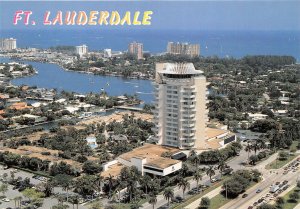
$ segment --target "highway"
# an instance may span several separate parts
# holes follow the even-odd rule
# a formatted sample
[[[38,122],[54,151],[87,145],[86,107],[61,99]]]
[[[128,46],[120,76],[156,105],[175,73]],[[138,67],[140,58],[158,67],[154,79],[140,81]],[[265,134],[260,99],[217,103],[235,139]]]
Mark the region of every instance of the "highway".
[[[245,193],[249,194],[246,198],[242,198],[241,195],[238,198],[231,201],[219,209],[248,209],[249,206],[253,206],[253,203],[259,201],[257,200],[263,197],[266,197],[267,193],[269,193],[271,185],[276,183],[277,182],[283,182],[284,180],[288,180],[288,183],[291,187],[291,185],[295,185],[298,179],[300,172],[299,168],[294,172],[290,171],[286,174],[283,174],[284,171],[283,168],[280,169],[276,171],[274,170],[270,172],[271,171],[265,170],[263,173],[263,178],[262,182],[261,182],[247,190]],[[263,191],[259,193],[256,193],[257,189],[261,189]]]

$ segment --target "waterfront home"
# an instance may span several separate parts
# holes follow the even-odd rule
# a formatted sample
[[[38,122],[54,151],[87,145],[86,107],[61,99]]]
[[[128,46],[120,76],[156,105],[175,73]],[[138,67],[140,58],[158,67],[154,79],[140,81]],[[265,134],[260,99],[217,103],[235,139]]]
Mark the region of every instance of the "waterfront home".
[[[86,139],[88,146],[89,146],[93,149],[97,148],[98,146],[98,145],[96,141],[96,137],[92,135],[90,137],[89,135]]]
[[[31,109],[32,107],[33,106],[28,106],[26,102],[18,102],[11,104],[9,107],[9,109],[22,110],[27,109]]]
[[[248,116],[250,120],[252,123],[258,120],[264,120],[268,118],[268,115],[259,113],[253,113],[255,114],[249,113],[248,112]]]

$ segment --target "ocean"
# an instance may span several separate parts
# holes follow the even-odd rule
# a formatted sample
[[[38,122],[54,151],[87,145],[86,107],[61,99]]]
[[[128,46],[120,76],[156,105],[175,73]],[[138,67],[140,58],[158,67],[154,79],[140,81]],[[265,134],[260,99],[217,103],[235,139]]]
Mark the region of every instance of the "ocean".
[[[106,48],[110,48],[115,51],[126,51],[130,42],[136,41],[144,43],[144,51],[148,51],[152,53],[157,53],[166,52],[167,41],[180,42],[200,43],[200,47],[201,55],[206,56],[232,57],[239,58],[248,55],[290,55],[295,57],[299,63],[300,59],[300,31],[196,31],[139,29],[128,30],[116,29],[68,29],[70,30],[56,28],[51,30],[44,29],[42,30],[31,29],[9,30],[1,30],[0,37],[12,37],[17,38],[17,47],[25,47],[48,48],[52,46],[65,45],[77,45],[86,44],[90,50],[101,50]]]

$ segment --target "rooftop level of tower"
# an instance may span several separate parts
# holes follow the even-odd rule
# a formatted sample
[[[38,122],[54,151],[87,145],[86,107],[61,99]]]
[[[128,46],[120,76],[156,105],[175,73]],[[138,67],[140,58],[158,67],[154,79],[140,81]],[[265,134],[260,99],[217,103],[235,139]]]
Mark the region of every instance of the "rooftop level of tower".
[[[203,74],[203,71],[195,69],[193,63],[161,63],[158,65],[164,65],[156,72],[166,75],[196,75]]]

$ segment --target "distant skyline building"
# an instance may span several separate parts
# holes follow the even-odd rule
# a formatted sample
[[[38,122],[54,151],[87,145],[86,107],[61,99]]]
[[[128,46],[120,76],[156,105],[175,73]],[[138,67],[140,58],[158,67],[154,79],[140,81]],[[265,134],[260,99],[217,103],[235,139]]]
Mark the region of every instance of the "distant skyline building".
[[[85,45],[79,45],[81,46],[76,46],[76,54],[78,54],[81,58],[84,54],[85,56],[88,52],[88,47]]]
[[[143,44],[141,43],[133,42],[129,44],[128,48],[128,52],[131,54],[136,55],[137,59],[143,59]]]
[[[198,44],[181,43],[177,42],[177,43],[172,42],[168,42],[167,47],[167,53],[171,54],[180,55],[187,55],[192,57],[201,55],[200,54],[200,45]]]
[[[16,49],[17,47],[16,39],[12,38],[3,38],[5,39],[0,39],[0,50],[8,51]]]
[[[206,147],[205,143],[206,137],[205,130],[208,119],[207,115],[208,111],[206,107],[207,100],[206,79],[202,71],[195,69],[193,63],[156,63],[155,90],[155,103],[154,122],[156,126],[153,130],[155,134],[154,140],[157,144],[176,147],[183,149],[189,149],[197,147]]]
[[[110,49],[104,49],[104,57],[107,58],[111,58],[112,56],[112,50]]]

